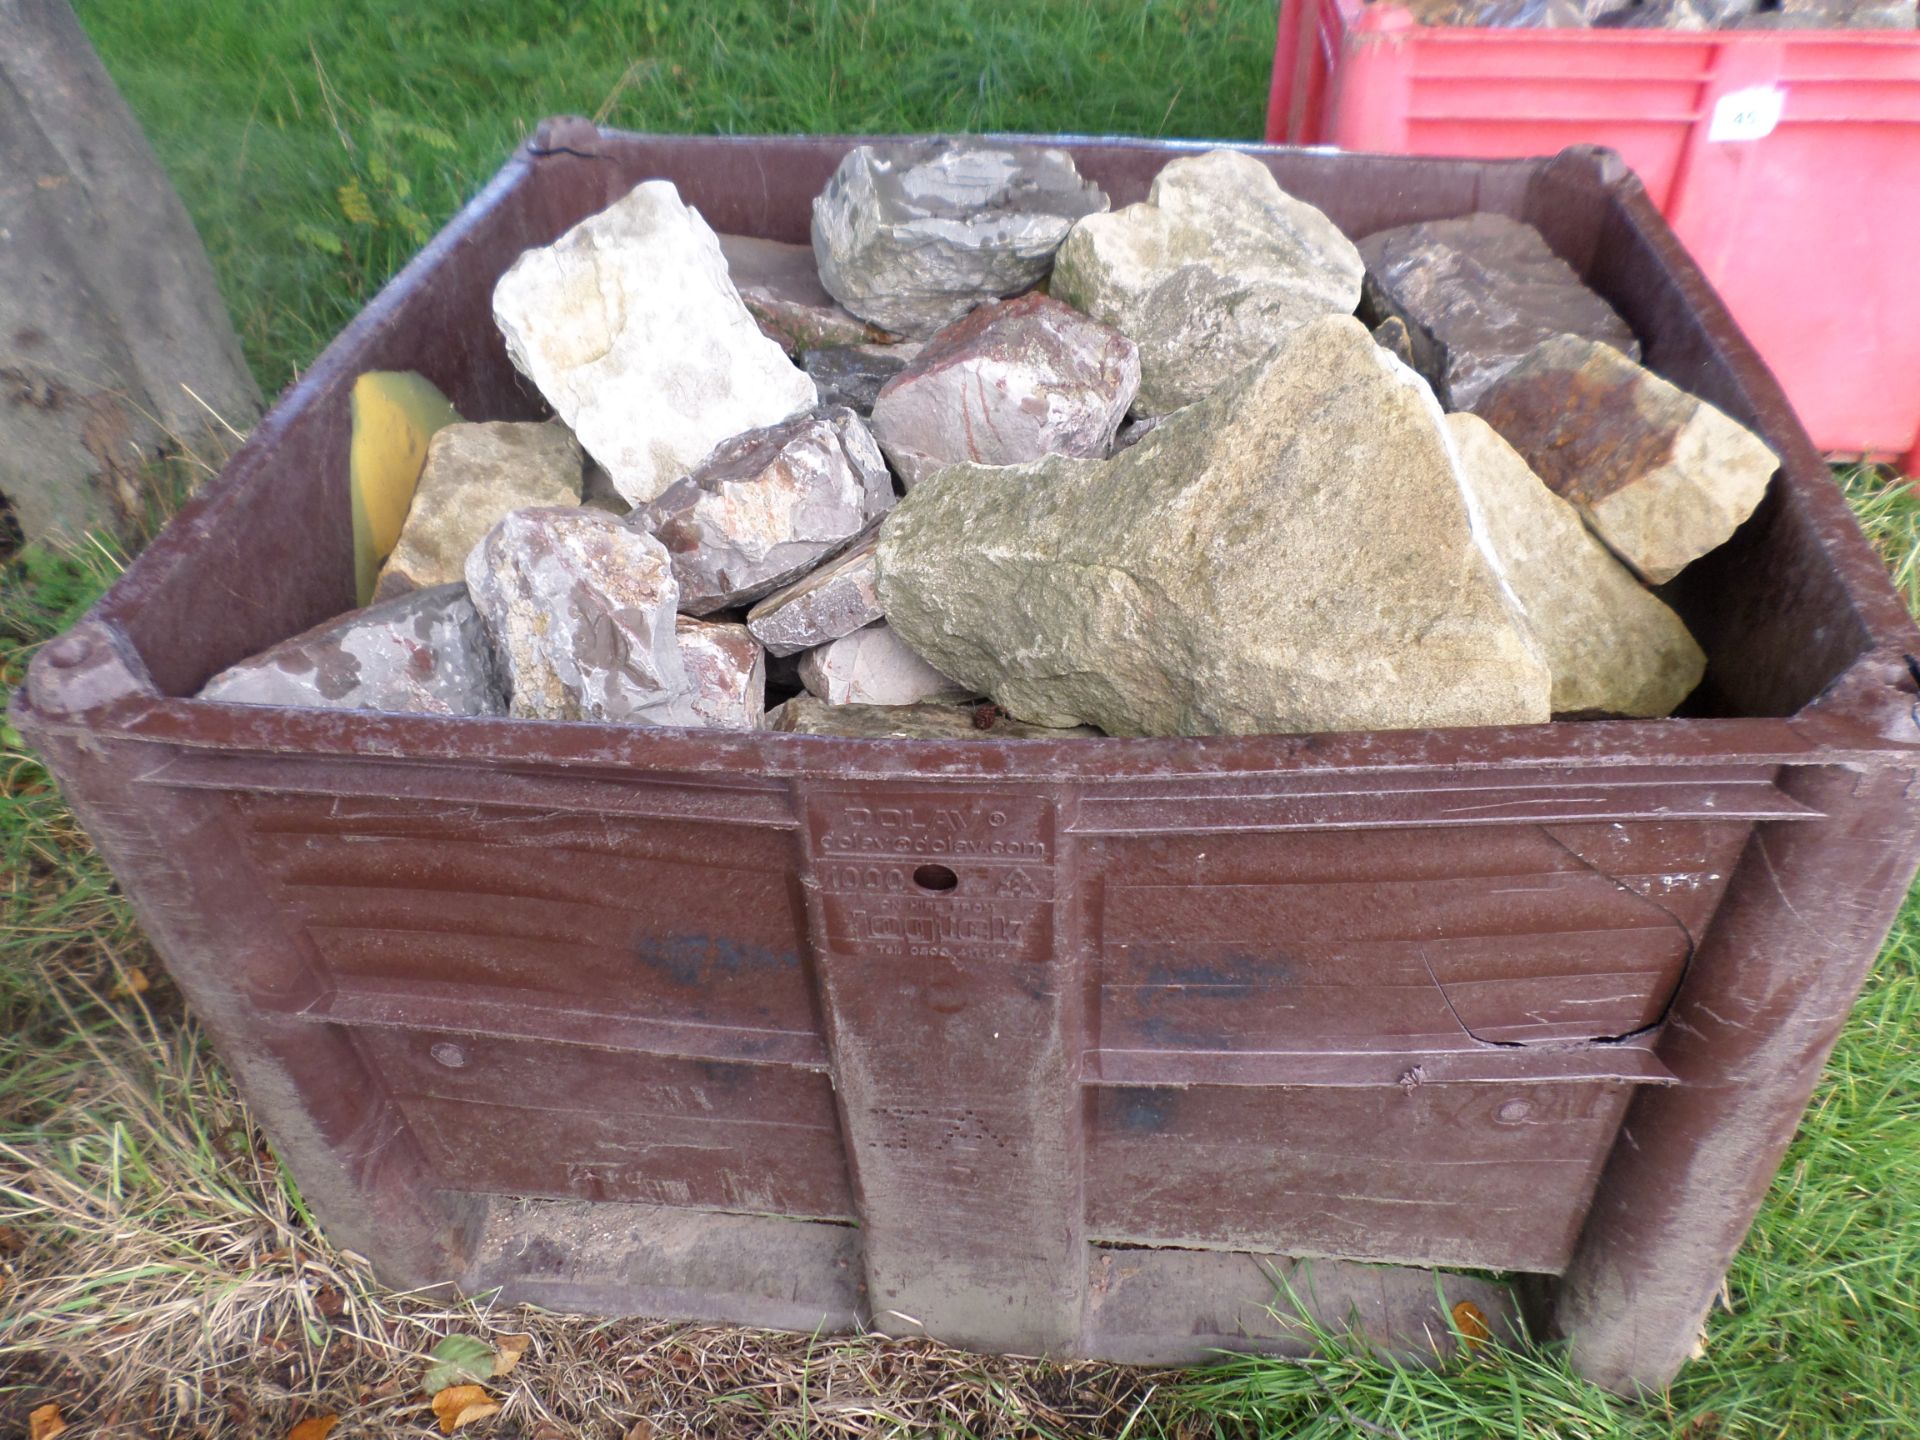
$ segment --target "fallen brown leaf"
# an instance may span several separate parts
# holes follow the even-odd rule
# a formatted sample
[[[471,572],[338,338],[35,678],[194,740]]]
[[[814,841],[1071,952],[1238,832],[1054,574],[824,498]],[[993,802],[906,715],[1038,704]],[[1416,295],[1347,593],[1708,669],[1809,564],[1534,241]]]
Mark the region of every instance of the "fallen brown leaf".
[[[29,1417],[29,1440],[53,1440],[68,1429],[58,1404],[49,1402],[31,1411]]]
[[[572,1432],[552,1421],[543,1419],[535,1425],[528,1440],[572,1440]]]
[[[644,1418],[640,1418],[625,1434],[622,1440],[655,1440],[656,1430],[652,1423]]]
[[[330,1413],[324,1415],[309,1417],[295,1424],[288,1433],[287,1440],[325,1440],[339,1422],[339,1417],[335,1414]]]
[[[526,1334],[509,1334],[496,1337],[496,1352],[492,1371],[494,1378],[505,1376],[515,1367],[530,1345],[532,1337]]]
[[[151,982],[142,967],[135,965],[126,967],[120,979],[117,980],[110,993],[114,999],[145,994],[151,987]]]
[[[489,1417],[499,1412],[500,1406],[492,1401],[483,1387],[476,1385],[458,1385],[444,1388],[432,1396],[431,1404],[443,1434],[451,1434],[460,1427]]]
[[[324,1285],[315,1292],[313,1299],[314,1310],[322,1317],[330,1320],[335,1319],[342,1315],[346,1308],[346,1299],[340,1290],[331,1285]]]
[[[1453,1306],[1451,1312],[1454,1324],[1460,1335],[1464,1348],[1470,1353],[1476,1351],[1492,1337],[1491,1326],[1484,1312],[1473,1301],[1460,1301]]]

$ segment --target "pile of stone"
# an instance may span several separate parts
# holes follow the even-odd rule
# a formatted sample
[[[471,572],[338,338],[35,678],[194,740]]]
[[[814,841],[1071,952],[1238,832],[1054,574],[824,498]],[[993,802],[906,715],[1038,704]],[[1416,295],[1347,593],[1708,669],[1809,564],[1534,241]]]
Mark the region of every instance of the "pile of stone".
[[[1419,23],[1431,26],[1513,28],[1607,28],[1658,29],[1692,32],[1721,29],[1854,29],[1913,30],[1920,21],[1916,0],[1401,0]]]
[[[1116,210],[1059,150],[947,139],[856,147],[815,202],[812,248],[716,235],[666,181],[651,181],[512,266],[493,295],[508,353],[556,412],[549,423],[452,424],[438,433],[373,603],[222,673],[201,693],[227,701],[893,738],[1204,735],[1505,724],[1671,713],[1701,681],[1706,657],[1655,588],[1728,539],[1763,499],[1776,458],[1734,420],[1643,367],[1634,332],[1530,227],[1491,213],[1410,225],[1353,240],[1246,154],[1223,150],[1170,160],[1143,202]]]

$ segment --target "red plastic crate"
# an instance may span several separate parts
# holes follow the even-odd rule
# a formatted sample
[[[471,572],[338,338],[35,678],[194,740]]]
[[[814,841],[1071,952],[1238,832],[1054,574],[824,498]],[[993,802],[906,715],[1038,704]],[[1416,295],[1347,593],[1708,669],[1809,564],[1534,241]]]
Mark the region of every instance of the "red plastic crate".
[[[1665,32],[1421,27],[1402,6],[1351,0],[1282,0],[1266,138],[1360,151],[1494,158],[1551,154],[1576,143],[1609,146],[1629,163],[1781,382],[1815,442],[1825,450],[1904,458],[1909,472],[1920,471],[1920,289],[1913,256],[1920,245],[1920,34],[1908,32]]]

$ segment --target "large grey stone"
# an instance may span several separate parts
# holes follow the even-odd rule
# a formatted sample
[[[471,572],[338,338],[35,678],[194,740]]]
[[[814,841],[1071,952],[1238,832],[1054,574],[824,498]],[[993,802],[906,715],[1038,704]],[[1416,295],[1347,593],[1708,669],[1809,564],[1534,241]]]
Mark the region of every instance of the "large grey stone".
[[[380,601],[419,588],[461,580],[467,557],[492,526],[511,511],[524,508],[581,503],[583,480],[582,452],[568,429],[556,423],[452,423],[435,432],[396,546],[380,574],[373,598]]]
[[[1120,333],[1047,296],[1030,294],[1006,301],[985,303],[926,342],[917,358],[883,387],[873,408],[872,432],[906,487],[949,463],[1012,464],[1051,454],[1105,457],[1140,383],[1138,347]]]
[[[717,237],[733,284],[763,332],[796,357],[809,349],[883,343],[894,338],[887,332],[858,318],[834,300],[822,285],[811,246],[722,233]]]
[[[1282,337],[1319,316],[1352,313],[1359,299],[1364,266],[1356,248],[1320,210],[1283,192],[1263,163],[1238,151],[1219,150],[1171,161],[1156,175],[1147,202],[1079,221],[1061,248],[1049,289],[1053,296],[1119,330],[1140,346],[1142,378],[1135,408],[1145,414],[1164,414],[1199,399],[1260,358]]]
[[[666,550],[656,539],[597,509],[548,507],[517,511],[503,518],[467,558],[467,585],[511,682],[511,714],[527,718],[683,725],[702,723],[691,699],[691,686],[675,635],[677,591]]]
[[[1011,740],[1078,738],[1096,738],[1100,732],[1087,727],[1051,728],[1032,725],[1009,718],[993,706],[931,702],[902,705],[830,704],[811,695],[795,696],[767,714],[767,728],[781,732],[874,739]]]
[[[507,693],[482,622],[461,582],[417,590],[322,624],[217,674],[202,688],[199,698],[230,703],[338,708],[449,715],[501,715],[507,712]]]
[[[766,653],[741,624],[706,621],[681,614],[676,623],[676,639],[688,678],[689,704],[698,723],[714,728],[745,730],[760,728],[764,720]]]
[[[1460,218],[1429,221],[1374,233],[1359,244],[1368,266],[1366,306],[1370,319],[1400,318],[1409,330],[1414,361],[1448,409],[1471,409],[1483,390],[1543,339],[1562,332],[1602,340],[1638,357],[1638,345],[1626,323],[1561,260],[1533,227],[1499,214],[1476,213]]]
[[[965,698],[977,692],[941,673],[917,654],[882,621],[806,652],[801,658],[798,675],[808,692],[830,704],[907,705],[929,700]]]
[[[1696,687],[1705,671],[1705,656],[1678,616],[1650,592],[1588,531],[1578,511],[1546,487],[1517,452],[1478,416],[1462,413],[1446,417],[1478,517],[1520,606],[1526,628],[1552,672],[1552,708],[1556,714],[1603,714],[1643,717],[1668,715]]]
[[[1757,506],[1779,461],[1765,443],[1718,409],[1674,386],[1606,344],[1565,334],[1543,342],[1482,394],[1473,409],[1512,444],[1547,485],[1578,508],[1597,535],[1647,583],[1663,584],[1695,559],[1724,543]]]
[[[1325,317],[1295,330],[1264,360],[1106,462],[1055,457],[1009,468],[953,467],[913,489],[881,527],[879,592],[891,626],[934,667],[991,697],[1018,719],[1049,725],[1094,724],[1114,735],[1300,732],[1539,722],[1549,718],[1550,673],[1515,617],[1515,604],[1471,524],[1458,461],[1429,388],[1349,317]]]
[[[916,357],[923,346],[918,341],[888,345],[848,345],[808,351],[801,356],[801,366],[818,387],[821,406],[845,406],[863,417],[870,417],[881,388]]]
[[[844,407],[805,416],[735,437],[719,445],[698,467],[630,517],[630,524],[657,535],[671,556],[682,610],[698,615],[747,604],[800,577],[846,544],[895,502],[891,476],[864,422]]]
[[[877,528],[834,559],[759,601],[748,614],[746,628],[775,658],[796,654],[858,630],[882,618],[877,595],[874,552],[877,541]]]
[[[790,416],[815,404],[815,386],[760,329],[733,287],[717,238],[698,213],[682,203],[672,182],[652,179],[550,244],[523,252],[496,285],[492,308],[510,355],[632,504],[650,500],[728,437]]]
[[[1070,156],[1063,150],[1031,145],[1013,146],[973,137],[943,137],[854,147],[844,158],[813,205],[812,238],[822,284],[850,311],[895,334],[929,336],[983,300],[1019,294],[1042,281],[1073,221],[1108,206],[1106,194],[1080,176]]]

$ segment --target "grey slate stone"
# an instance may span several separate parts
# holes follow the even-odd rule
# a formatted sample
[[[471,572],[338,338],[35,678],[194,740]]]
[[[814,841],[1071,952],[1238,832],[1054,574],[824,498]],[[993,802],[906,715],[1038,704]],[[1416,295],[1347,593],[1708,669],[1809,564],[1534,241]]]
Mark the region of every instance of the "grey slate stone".
[[[1395,316],[1407,325],[1417,365],[1447,409],[1468,410],[1491,383],[1541,341],[1554,334],[1571,333],[1606,342],[1637,359],[1639,346],[1625,322],[1562,261],[1534,228],[1501,215],[1478,213],[1459,218],[1430,221],[1378,232],[1359,242],[1368,267],[1364,316],[1377,322]]]
[[[697,616],[748,604],[795,580],[844,547],[895,502],[892,479],[866,424],[849,410],[841,408],[806,415],[734,437],[715,448],[691,474],[676,481],[654,501],[633,511],[629,524],[656,535],[670,553],[681,609]]]
[[[926,342],[920,354],[879,392],[872,416],[873,434],[906,488],[946,464],[962,461],[993,465],[1017,463],[1049,454],[1105,457],[1138,388],[1141,374],[1139,348],[1118,332],[1045,295],[1029,294],[1007,301],[985,303]]]
[[[461,582],[419,589],[326,622],[215,675],[200,691],[200,699],[231,703],[353,709],[444,715],[505,715],[508,696],[482,621]]]
[[[596,508],[552,507],[516,511],[500,521],[467,559],[466,582],[511,683],[511,714],[527,718],[672,725],[700,724],[675,632],[677,590],[666,551],[657,540]]]
[[[1034,145],[1011,145],[974,137],[940,137],[857,146],[847,154],[812,207],[812,240],[822,283],[848,310],[888,331],[911,337],[929,336],[985,299],[1016,295],[1045,280],[1055,252],[1075,219],[1108,208],[1105,193],[1082,178],[1064,150]]]

